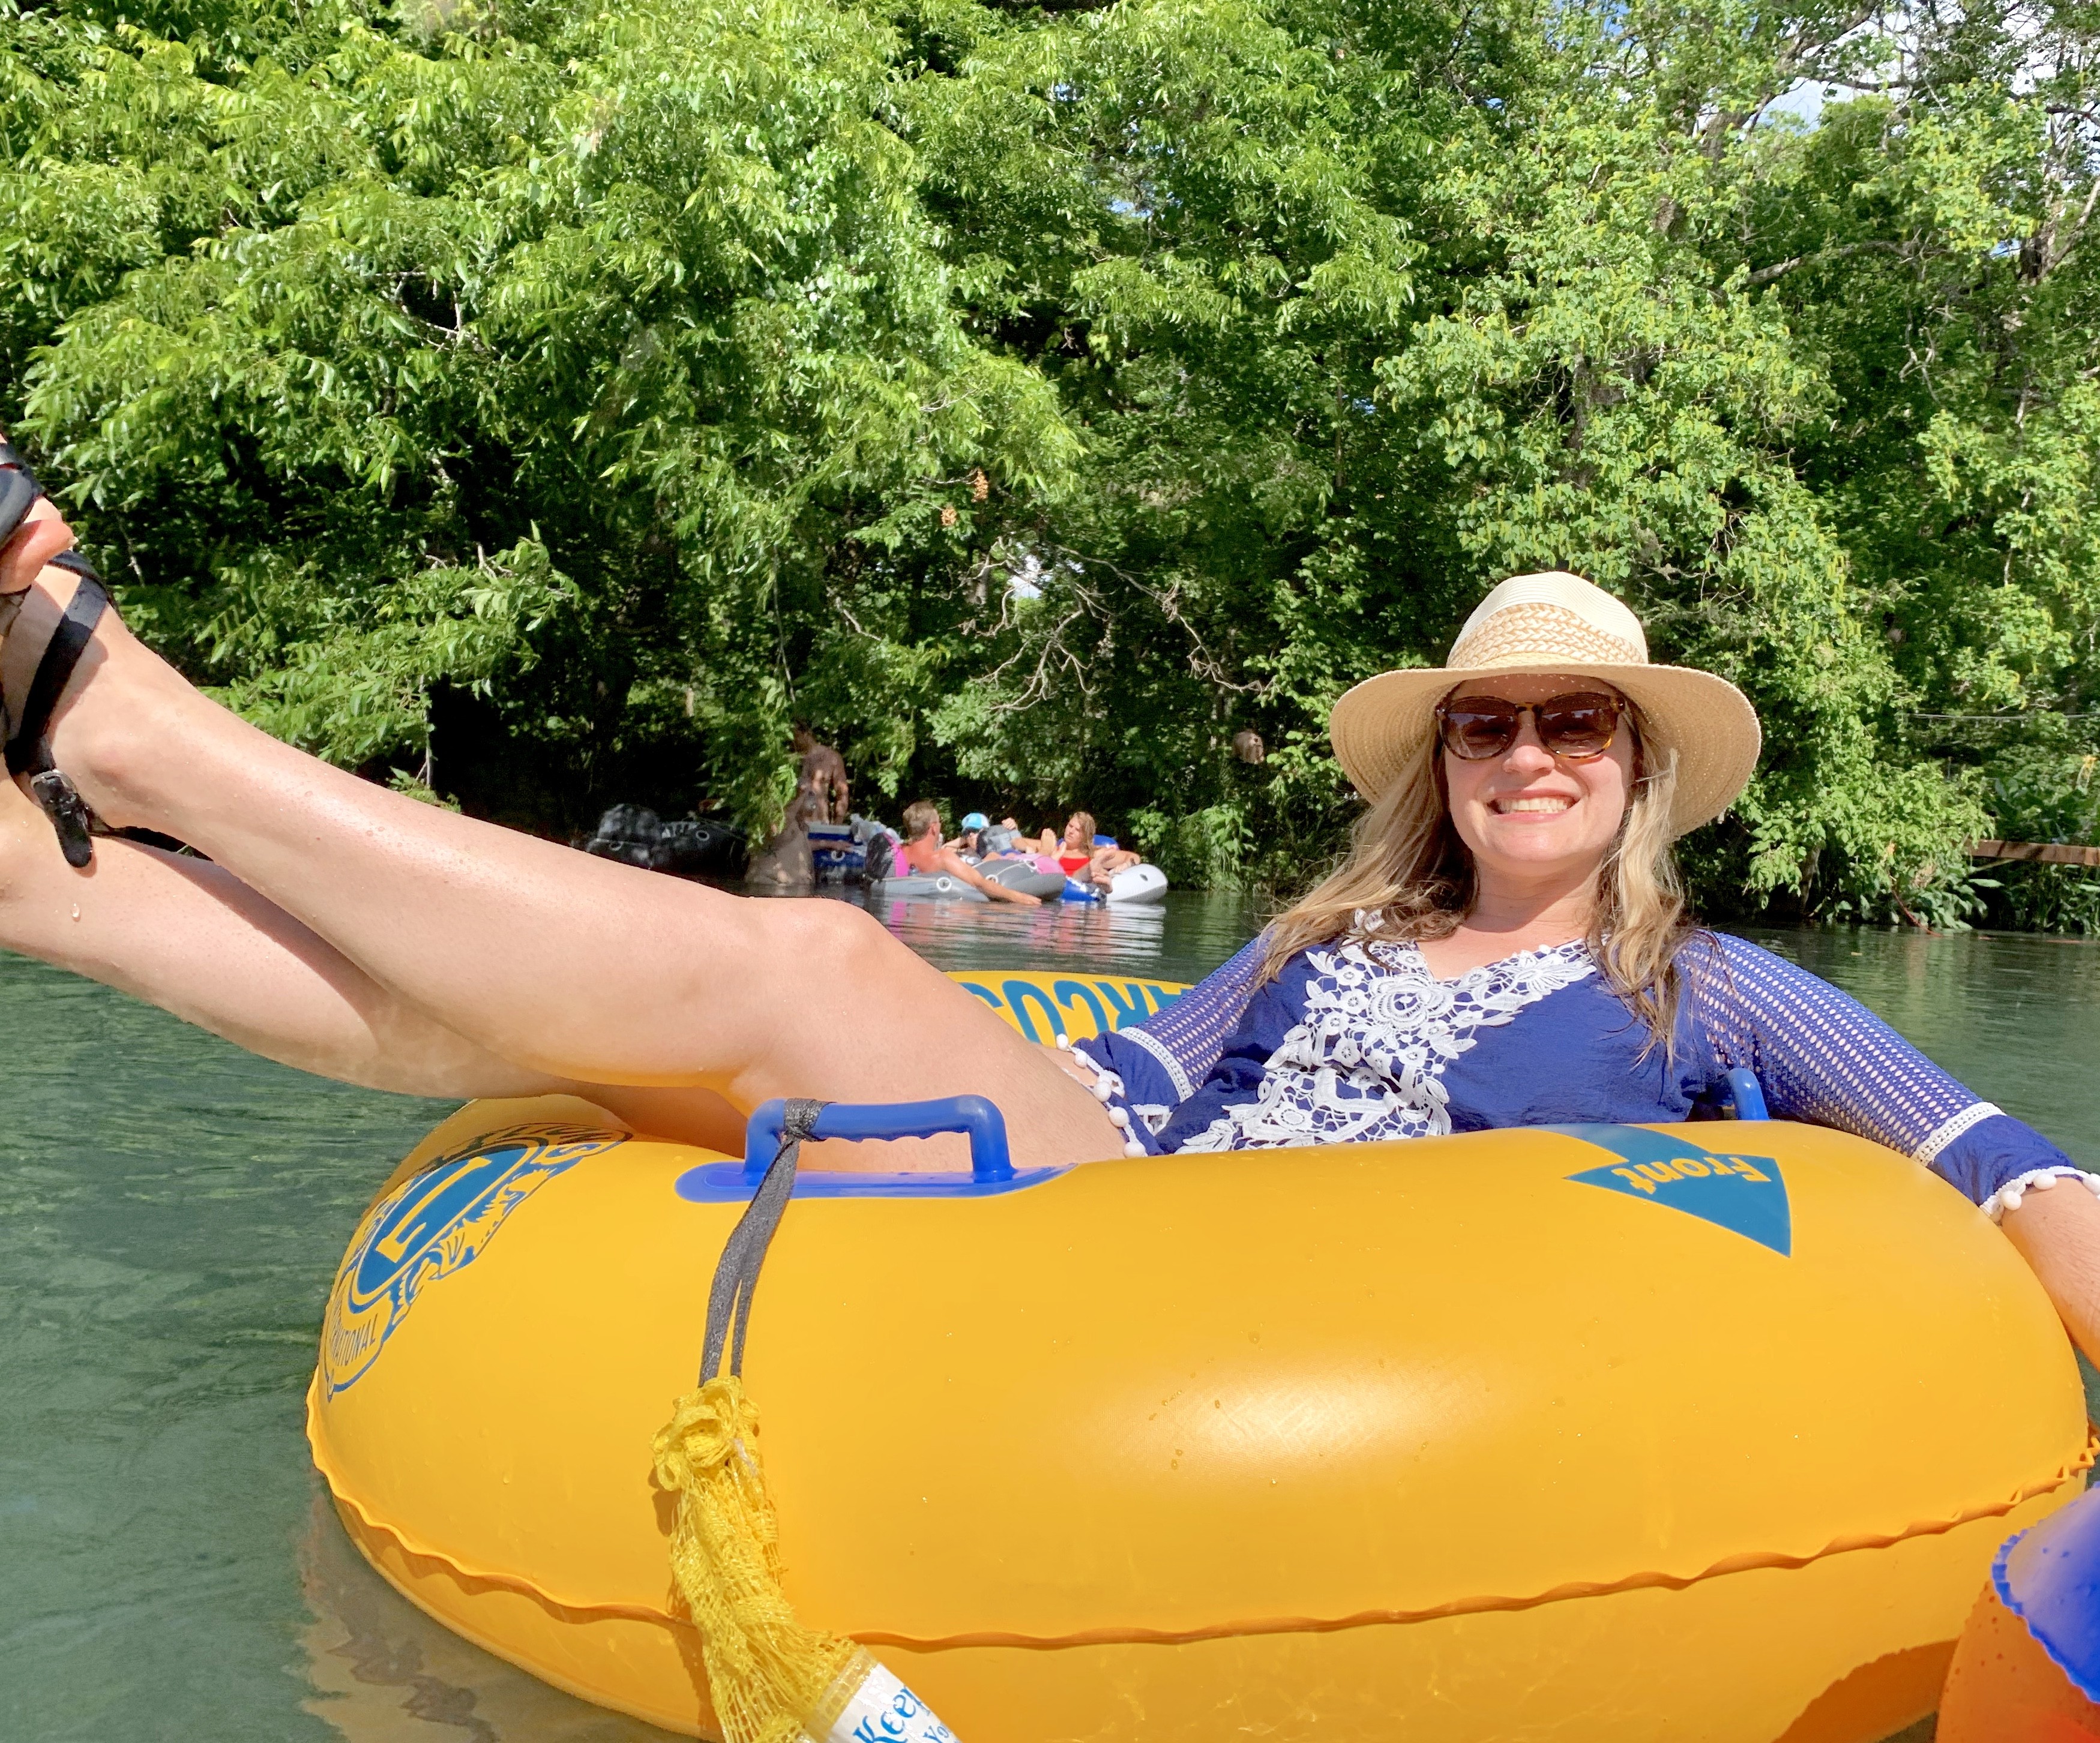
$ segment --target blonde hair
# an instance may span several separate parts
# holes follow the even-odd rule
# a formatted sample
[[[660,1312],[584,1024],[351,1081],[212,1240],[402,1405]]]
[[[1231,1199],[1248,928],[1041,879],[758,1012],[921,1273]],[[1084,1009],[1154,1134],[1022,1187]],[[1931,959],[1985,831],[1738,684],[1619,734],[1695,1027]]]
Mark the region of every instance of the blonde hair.
[[[938,834],[942,831],[942,824],[941,814],[937,806],[929,800],[920,800],[907,807],[902,816],[907,841],[915,842],[930,834]]]
[[[1437,940],[1454,931],[1473,905],[1474,865],[1450,816],[1438,737],[1433,733],[1415,762],[1357,821],[1349,852],[1333,874],[1274,921],[1268,930],[1260,978],[1271,979],[1299,950],[1341,938],[1359,940]],[[1618,834],[1599,869],[1586,942],[1608,984],[1666,1050],[1673,1035],[1681,988],[1675,957],[1694,931],[1670,844],[1669,825],[1676,781],[1676,752],[1651,742],[1637,707],[1625,704],[1635,728],[1635,781]]]

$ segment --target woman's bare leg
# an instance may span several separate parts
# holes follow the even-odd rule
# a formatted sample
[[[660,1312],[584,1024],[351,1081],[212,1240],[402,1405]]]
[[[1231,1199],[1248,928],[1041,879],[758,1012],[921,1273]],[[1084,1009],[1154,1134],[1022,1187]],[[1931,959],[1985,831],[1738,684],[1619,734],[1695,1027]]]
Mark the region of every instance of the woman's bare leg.
[[[99,841],[92,868],[76,874],[55,851],[46,819],[11,783],[0,799],[0,944],[117,987],[250,1050],[290,1066],[364,1086],[425,1096],[528,1095],[570,1088],[564,1081],[496,1058],[400,1001],[307,929],[215,865],[126,841]]]
[[[469,1042],[380,986],[308,929],[213,864],[123,840],[101,841],[89,872],[74,873],[55,852],[45,818],[11,784],[0,783],[0,944],[117,987],[262,1055],[316,1074],[379,1089],[439,1098],[515,1097],[563,1093],[590,1098],[638,1129],[734,1151],[740,1145],[741,1116],[704,1089],[654,1091],[583,1084],[518,1066]]]
[[[145,825],[192,843],[270,904],[291,915],[397,998],[488,1054],[562,1082],[712,1089],[740,1109],[774,1095],[891,1101],[973,1091],[992,1097],[1008,1115],[1018,1160],[1050,1163],[1115,1153],[1117,1135],[1095,1101],[1041,1053],[858,911],[837,902],[752,901],[624,866],[415,803],[290,750],[210,702],[112,621],[105,618],[56,718],[52,739],[58,761],[111,824]],[[0,653],[0,684],[17,697],[73,584],[70,575],[44,570]],[[926,1160],[953,1164],[960,1141],[934,1140]],[[826,1160],[867,1165],[876,1158],[850,1153]]]

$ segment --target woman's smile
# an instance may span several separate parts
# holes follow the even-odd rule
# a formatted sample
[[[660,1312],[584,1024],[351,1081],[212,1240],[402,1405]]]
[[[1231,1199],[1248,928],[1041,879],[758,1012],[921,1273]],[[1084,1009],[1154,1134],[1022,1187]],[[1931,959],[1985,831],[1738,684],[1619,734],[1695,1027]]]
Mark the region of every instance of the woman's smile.
[[[1556,755],[1542,744],[1536,717],[1522,715],[1514,737],[1499,755],[1471,759],[1445,752],[1442,759],[1449,810],[1454,826],[1472,856],[1478,883],[1476,898],[1493,905],[1512,888],[1534,888],[1539,879],[1587,889],[1611,849],[1626,810],[1634,776],[1634,733],[1622,727],[1600,753],[1586,756]],[[1540,703],[1596,681],[1548,676],[1515,676],[1468,683],[1453,693],[1460,697],[1490,696],[1525,706]]]

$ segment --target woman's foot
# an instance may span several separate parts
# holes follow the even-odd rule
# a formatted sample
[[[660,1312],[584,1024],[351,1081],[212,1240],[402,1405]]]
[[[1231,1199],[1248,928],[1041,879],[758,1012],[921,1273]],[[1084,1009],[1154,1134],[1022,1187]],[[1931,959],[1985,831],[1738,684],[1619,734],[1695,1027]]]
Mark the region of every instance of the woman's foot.
[[[0,438],[0,520],[21,517],[12,526],[0,526],[0,702],[4,704],[7,771],[33,796],[54,828],[69,864],[82,869],[92,860],[88,829],[104,817],[119,825],[138,820],[109,814],[113,793],[101,793],[91,775],[93,728],[104,707],[77,708],[91,680],[112,663],[157,667],[166,680],[174,676],[131,637],[118,619],[90,566],[73,553],[73,535],[53,504],[38,495],[24,513],[23,498],[35,485],[21,457]]]

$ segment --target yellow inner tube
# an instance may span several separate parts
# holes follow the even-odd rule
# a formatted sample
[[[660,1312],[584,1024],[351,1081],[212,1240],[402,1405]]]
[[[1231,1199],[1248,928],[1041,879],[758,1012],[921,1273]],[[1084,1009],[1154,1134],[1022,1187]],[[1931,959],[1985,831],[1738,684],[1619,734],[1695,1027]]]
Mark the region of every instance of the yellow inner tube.
[[[744,1372],[759,1406],[791,1596],[803,1619],[867,1642],[969,1743],[1215,1743],[1223,1737],[1872,1742],[1930,1710],[1954,1639],[2001,1539],[2077,1492],[2089,1452],[2076,1363],[2049,1302],[2018,1257],[1973,1206],[1917,1165],[1855,1138],[1808,1126],[1711,1124],[1506,1130],[1405,1143],[1113,1160],[988,1195],[856,1196],[819,1177],[788,1213],[758,1290]],[[681,1732],[714,1735],[695,1640],[670,1589],[668,1499],[651,1486],[651,1438],[696,1368],[710,1273],[741,1204],[681,1197],[680,1178],[721,1157],[629,1135],[587,1103],[553,1099],[469,1106],[432,1132],[374,1201],[335,1281],[307,1417],[314,1455],[359,1548],[400,1591],[453,1629],[562,1688]],[[1148,1015],[1177,988],[1118,977],[988,974],[956,977],[1043,1039]]]

